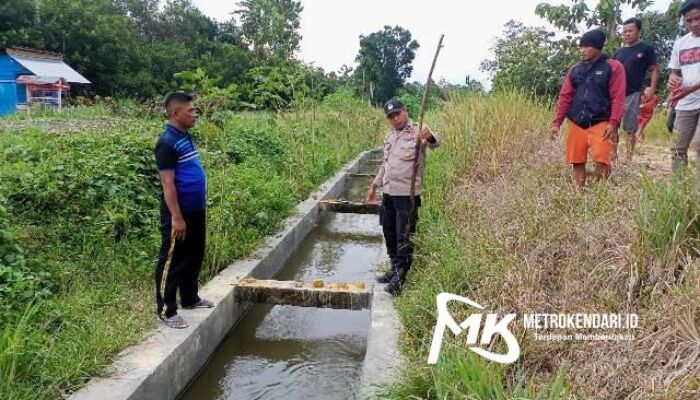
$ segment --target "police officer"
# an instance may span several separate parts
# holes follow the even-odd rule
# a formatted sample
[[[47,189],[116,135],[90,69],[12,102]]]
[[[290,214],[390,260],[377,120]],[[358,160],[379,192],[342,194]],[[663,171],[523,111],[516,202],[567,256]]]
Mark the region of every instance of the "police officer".
[[[393,295],[399,295],[407,273],[412,262],[413,246],[410,239],[415,230],[422,186],[423,174],[426,163],[426,148],[434,149],[440,145],[441,139],[425,125],[419,134],[418,127],[409,117],[406,107],[398,100],[393,99],[384,104],[384,112],[393,129],[385,136],[383,147],[383,161],[375,178],[368,189],[367,202],[376,202],[376,188],[382,186],[383,194],[380,217],[388,253],[391,260],[391,269],[385,274],[377,279],[379,283],[389,283],[384,290]],[[411,212],[410,190],[415,158],[418,157],[418,169],[415,182],[415,208],[410,226],[410,232],[406,232]],[[416,140],[422,140],[421,150],[416,155]]]

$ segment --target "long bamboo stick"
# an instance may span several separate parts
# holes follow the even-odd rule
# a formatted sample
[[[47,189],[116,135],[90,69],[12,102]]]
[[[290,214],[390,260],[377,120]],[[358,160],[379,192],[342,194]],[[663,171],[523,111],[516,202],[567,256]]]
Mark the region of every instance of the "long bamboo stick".
[[[410,195],[410,207],[409,220],[406,227],[406,236],[408,236],[412,229],[416,219],[415,214],[417,210],[415,190],[417,174],[418,172],[421,153],[424,149],[424,145],[423,141],[419,139],[423,126],[423,121],[430,88],[432,80],[432,76],[440,50],[441,51],[444,34],[440,36],[439,41],[432,63],[424,90],[419,117],[419,124],[418,137],[416,141],[414,165],[411,178]]]

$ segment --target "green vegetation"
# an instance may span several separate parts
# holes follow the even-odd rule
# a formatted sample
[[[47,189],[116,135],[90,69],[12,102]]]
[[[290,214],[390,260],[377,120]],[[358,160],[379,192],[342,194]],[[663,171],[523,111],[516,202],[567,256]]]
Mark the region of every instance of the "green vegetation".
[[[554,97],[558,95],[564,75],[570,66],[580,58],[578,48],[571,40],[563,39],[556,40],[554,33],[543,27],[526,27],[522,23],[511,20],[504,27],[503,37],[497,38],[492,50],[495,57],[491,60],[482,61],[481,69],[493,76],[492,84],[494,91],[509,90],[516,87],[539,96]]]
[[[623,12],[630,9],[643,23],[641,39],[655,48],[658,62],[662,72],[658,90],[662,102],[666,92],[665,82],[668,76],[667,66],[674,40],[682,33],[678,22],[680,18],[680,0],[671,0],[666,13],[646,9],[653,3],[647,0],[600,0],[592,8],[584,0],[572,0],[563,4],[540,3],[533,12],[559,30],[558,32],[546,27],[531,27],[514,20],[505,23],[503,36],[497,39],[492,49],[494,58],[482,61],[481,69],[492,76],[493,87],[495,91],[521,90],[541,96],[553,98],[558,94],[563,77],[570,66],[579,61],[578,42],[581,34],[588,29],[599,28],[606,32],[607,36],[604,52],[610,56],[622,45],[622,39],[619,33]]]
[[[302,8],[298,1],[277,1],[257,0],[241,1],[236,15],[220,23],[206,16],[189,0],[171,0],[164,2],[153,0],[47,0],[41,1],[9,0],[0,5],[0,13],[5,17],[0,24],[0,48],[8,46],[22,46],[63,53],[67,62],[93,82],[89,90],[100,96],[150,98],[178,88],[173,74],[183,71],[201,68],[212,76],[219,77],[222,88],[234,84],[239,86],[239,95],[246,98],[256,83],[246,75],[250,69],[258,67],[293,68],[304,74],[313,75],[317,81],[331,79],[322,70],[303,65],[292,57],[299,45],[299,21]]]
[[[489,222],[475,203],[476,199],[457,189],[465,176],[476,175],[489,182],[502,167],[503,158],[514,161],[524,155],[519,146],[541,133],[548,120],[549,114],[545,106],[521,94],[511,93],[492,96],[469,96],[449,103],[431,115],[430,123],[443,134],[446,145],[430,155],[421,220],[417,241],[419,255],[409,276],[409,285],[397,303],[405,326],[404,347],[409,363],[399,384],[388,389],[387,395],[396,399],[412,397],[433,399],[454,398],[497,399],[535,398],[567,399],[563,376],[555,377],[549,387],[538,387],[532,378],[526,378],[522,369],[512,377],[511,372],[495,364],[485,362],[454,340],[446,340],[438,365],[428,368],[426,361],[435,322],[434,307],[436,295],[441,292],[457,293],[482,301],[475,293],[480,282],[502,273],[514,259],[502,246],[499,239],[488,232]],[[489,308],[495,304],[483,301]]]
[[[502,93],[488,96],[470,96],[449,102],[430,114],[429,123],[444,135],[445,145],[430,156],[417,242],[417,256],[404,293],[397,302],[404,326],[403,347],[407,362],[399,382],[384,391],[389,398],[460,399],[513,399],[624,398],[636,391],[643,398],[686,398],[694,393],[698,368],[695,352],[700,315],[699,255],[700,213],[692,178],[680,175],[670,180],[670,173],[650,179],[643,171],[646,161],[616,168],[609,182],[593,182],[585,192],[576,191],[570,181],[569,170],[563,163],[564,141],[550,142],[545,131],[552,113],[547,105],[520,94]],[[540,342],[518,322],[509,326],[521,345],[521,360],[507,367],[485,361],[468,350],[463,338],[446,334],[438,365],[428,366],[427,357],[436,320],[435,299],[440,291],[463,295],[498,313],[553,312],[638,313],[641,325],[633,342]],[[647,145],[655,152],[664,149],[654,144],[669,142],[659,115],[650,128]],[[459,322],[472,312],[453,304],[452,313]],[[670,165],[670,158],[661,156],[661,162]],[[664,368],[673,359],[677,368]]]
[[[159,184],[154,165],[153,147],[157,136],[162,130],[163,121],[155,116],[143,116],[143,110],[127,100],[93,107],[73,109],[62,114],[18,115],[0,122],[0,252],[0,399],[53,399],[82,385],[85,379],[100,372],[117,352],[142,338],[155,324],[152,277],[160,241],[158,208]],[[381,113],[342,93],[335,93],[315,107],[282,114],[213,112],[194,129],[208,176],[208,244],[202,280],[207,280],[234,259],[248,255],[265,236],[275,232],[294,206],[343,164],[363,150],[374,147],[382,126]]]
[[[232,18],[220,23],[206,16],[189,0],[168,0],[160,8],[157,0],[11,0],[0,5],[0,46],[22,46],[63,53],[67,62],[94,83],[70,99],[62,115],[32,111],[32,118],[18,114],[0,121],[0,382],[0,399],[56,398],[82,385],[86,379],[100,372],[117,352],[140,339],[153,325],[152,276],[160,240],[158,207],[159,183],[154,167],[153,146],[162,126],[162,96],[175,88],[196,92],[195,102],[205,116],[194,132],[207,170],[209,238],[202,280],[208,280],[232,260],[250,254],[263,237],[277,231],[282,220],[300,200],[359,151],[375,146],[383,115],[367,105],[392,97],[405,84],[417,44],[407,30],[397,27],[367,36],[363,48],[372,48],[363,60],[369,62],[381,53],[396,52],[398,58],[382,60],[383,65],[365,64],[361,72],[344,66],[338,74],[304,64],[293,57],[299,47],[301,2],[290,0],[241,0]],[[422,86],[414,84],[403,93],[413,104],[419,101]],[[465,88],[454,84],[449,91],[458,92]]]
[[[238,0],[236,10],[226,21],[218,22],[205,15],[189,0],[44,0],[40,1],[6,0],[0,6],[0,48],[22,46],[65,54],[65,61],[89,79],[93,85],[80,88],[80,95],[122,98],[161,99],[165,92],[190,86],[193,80],[208,80],[207,84],[219,89],[218,96],[229,110],[289,109],[307,100],[319,101],[340,88],[354,93],[374,104],[381,104],[396,94],[410,76],[415,51],[419,46],[408,30],[397,26],[361,36],[356,69],[344,65],[339,71],[328,71],[303,63],[295,57],[301,38],[300,23],[303,6],[299,0]]]
[[[246,256],[289,215],[295,204],[358,152],[376,145],[383,114],[368,106],[398,95],[416,117],[422,94],[422,84],[406,84],[418,44],[403,27],[390,27],[361,37],[357,70],[344,65],[336,75],[294,60],[299,44],[300,1],[245,0],[232,18],[220,24],[203,15],[189,0],[169,0],[159,9],[157,0],[9,0],[0,5],[0,47],[20,45],[65,53],[67,61],[94,82],[93,91],[69,101],[78,106],[60,114],[16,115],[0,121],[0,398],[14,400],[59,398],[102,371],[117,352],[141,339],[155,325],[152,275],[159,243],[158,184],[152,148],[163,124],[160,100],[165,92],[178,88],[194,91],[205,115],[195,131],[207,172],[209,188],[209,238],[202,280],[208,280],[234,259]],[[402,343],[407,362],[400,381],[382,393],[391,398],[457,399],[690,398],[696,395],[700,370],[700,263],[700,209],[692,179],[684,173],[672,178],[656,165],[648,176],[637,164],[616,167],[611,180],[577,192],[562,161],[563,143],[547,141],[551,104],[567,68],[576,61],[579,27],[600,26],[611,34],[620,22],[623,7],[631,7],[646,24],[643,38],[658,48],[660,65],[665,66],[670,42],[677,33],[678,1],[674,0],[666,13],[646,11],[649,1],[602,0],[591,10],[583,0],[561,5],[540,4],[534,12],[563,31],[564,36],[511,21],[494,47],[494,58],[481,66],[492,74],[494,94],[483,95],[483,87],[466,76],[465,86],[441,83],[432,89],[427,122],[445,137],[445,146],[430,155],[415,263],[403,296],[397,302],[405,328]],[[486,362],[447,333],[438,365],[426,364],[435,318],[435,296],[441,292],[460,293],[501,314],[532,312],[637,312],[642,324],[633,342],[540,342],[520,326],[511,326],[522,348],[521,359],[509,367]],[[659,115],[648,128],[646,145],[670,143]],[[612,34],[607,49],[608,53],[621,41]],[[144,99],[139,106],[124,97]],[[469,311],[457,308],[456,319]]]
[[[562,160],[564,142],[549,142],[546,130],[551,114],[550,105],[520,92],[502,92],[491,95],[456,91],[431,106],[427,122],[445,137],[445,146],[430,154],[419,233],[417,257],[406,288],[397,303],[404,323],[403,348],[408,361],[400,381],[383,393],[390,398],[561,399],[576,397],[622,398],[636,391],[662,398],[684,398],[691,392],[700,366],[697,362],[700,273],[698,269],[700,215],[691,178],[682,174],[669,180],[645,176],[636,165],[617,167],[609,183],[592,183],[586,192],[575,191]],[[82,385],[85,379],[101,372],[117,352],[138,340],[153,327],[152,276],[158,243],[158,182],[153,165],[152,147],[163,123],[154,113],[154,105],[111,100],[57,114],[16,115],[0,123],[0,322],[0,399],[56,398]],[[312,190],[358,152],[375,145],[382,125],[381,113],[342,90],[287,113],[234,113],[219,103],[229,98],[200,71],[178,76],[200,92],[206,115],[195,131],[209,179],[209,243],[202,280],[210,278],[233,259],[245,256]],[[486,362],[447,333],[438,365],[430,367],[426,362],[435,319],[435,296],[441,291],[462,294],[497,312],[637,312],[642,324],[633,343],[540,342],[520,326],[511,326],[523,349],[520,361],[508,367]],[[669,143],[660,115],[651,124],[645,146]],[[418,90],[407,85],[402,96],[410,105],[417,100]],[[469,310],[456,309],[456,320]],[[679,368],[664,368],[672,359]]]
[[[420,47],[417,41],[413,40],[410,32],[398,26],[392,27],[386,25],[383,30],[360,37],[360,49],[356,59],[358,65],[354,75],[355,82],[360,84],[360,93],[368,93],[373,103],[382,104],[391,99],[402,86],[413,70],[412,63],[415,57],[415,51]]]
[[[667,267],[672,270],[675,264],[687,256],[694,257],[700,256],[700,205],[697,198],[697,193],[693,191],[694,178],[679,174],[668,182],[657,182],[647,179],[642,182],[643,188],[637,215],[636,222],[639,232],[639,250],[644,254],[651,256],[653,260],[662,260],[666,257],[670,257]]]

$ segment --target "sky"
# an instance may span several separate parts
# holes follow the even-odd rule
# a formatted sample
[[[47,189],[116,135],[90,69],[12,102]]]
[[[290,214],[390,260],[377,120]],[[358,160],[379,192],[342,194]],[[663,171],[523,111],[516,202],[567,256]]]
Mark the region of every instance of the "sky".
[[[301,14],[301,43],[297,57],[305,62],[324,68],[327,72],[336,71],[344,64],[354,67],[354,60],[359,50],[359,36],[382,30],[384,25],[398,25],[409,30],[420,45],[413,63],[414,69],[409,81],[423,82],[427,77],[440,35],[445,34],[442,49],[433,76],[435,80],[445,79],[453,83],[464,83],[466,75],[488,84],[488,75],[479,70],[480,61],[491,57],[490,49],[493,45],[496,37],[500,36],[505,23],[512,19],[522,22],[526,25],[548,26],[545,21],[534,15],[535,6],[544,0],[489,0],[473,1],[433,0],[429,1],[405,0],[399,2],[368,0],[300,0],[304,9]],[[220,21],[229,19],[231,12],[237,8],[235,0],[193,0],[194,4],[208,16]],[[656,0],[651,9],[665,11],[671,0]],[[546,1],[553,4],[571,4],[563,0]],[[590,0],[589,4],[594,5],[596,1]]]

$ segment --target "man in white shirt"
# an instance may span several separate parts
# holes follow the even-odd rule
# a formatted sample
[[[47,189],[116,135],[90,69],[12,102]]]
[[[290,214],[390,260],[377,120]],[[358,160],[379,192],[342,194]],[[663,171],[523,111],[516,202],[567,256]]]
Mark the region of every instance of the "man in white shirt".
[[[671,91],[671,101],[677,100],[675,126],[680,134],[676,148],[672,148],[673,154],[672,165],[674,172],[688,165],[688,148],[698,129],[700,117],[700,0],[688,0],[681,6],[681,14],[689,33],[675,41],[669,65],[671,71],[669,79],[668,86]],[[700,182],[700,162],[697,171],[697,177]],[[696,150],[700,153],[700,147]]]

